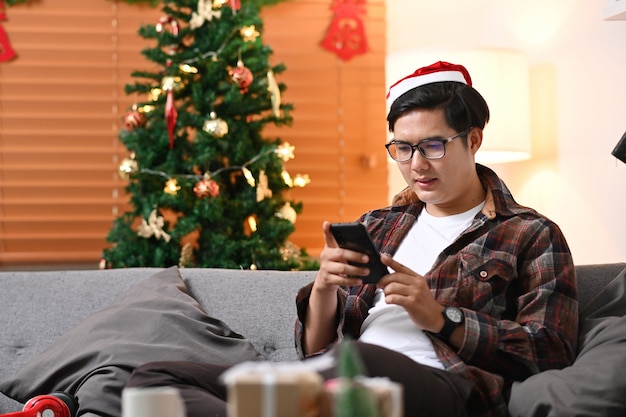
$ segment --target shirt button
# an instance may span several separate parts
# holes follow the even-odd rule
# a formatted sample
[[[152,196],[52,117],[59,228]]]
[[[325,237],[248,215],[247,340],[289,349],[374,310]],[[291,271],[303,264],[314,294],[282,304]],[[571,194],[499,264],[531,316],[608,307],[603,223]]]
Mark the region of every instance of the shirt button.
[[[482,278],[486,278],[488,275],[487,271],[482,270],[481,272],[480,270],[480,275]]]

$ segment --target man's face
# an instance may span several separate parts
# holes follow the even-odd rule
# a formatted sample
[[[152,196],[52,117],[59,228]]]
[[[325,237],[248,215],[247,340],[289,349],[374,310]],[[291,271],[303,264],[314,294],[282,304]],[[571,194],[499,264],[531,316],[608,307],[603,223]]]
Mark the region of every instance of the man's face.
[[[469,136],[463,136],[453,140],[445,145],[445,156],[440,159],[426,159],[416,150],[411,160],[397,163],[400,170],[406,182],[417,195],[420,200],[424,202],[429,213],[436,216],[441,216],[461,213],[479,204],[482,200],[476,201],[478,181],[474,161],[474,154],[480,145],[481,136],[478,129],[473,129],[470,134],[470,144],[466,145]],[[394,139],[413,144],[417,144],[426,139],[446,139],[459,133],[446,124],[443,109],[415,109],[400,116],[397,120],[394,127]]]

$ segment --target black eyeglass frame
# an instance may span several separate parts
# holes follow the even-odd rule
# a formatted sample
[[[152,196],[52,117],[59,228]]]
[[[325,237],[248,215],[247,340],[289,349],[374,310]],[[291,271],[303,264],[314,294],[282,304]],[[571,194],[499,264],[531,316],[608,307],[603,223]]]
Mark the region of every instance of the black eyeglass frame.
[[[407,142],[403,141],[394,140],[384,145],[388,153],[392,159],[397,162],[406,162],[411,161],[417,148],[423,157],[427,159],[432,160],[440,159],[444,157],[446,153],[446,144],[459,137],[466,136],[472,128],[471,127],[459,133],[446,139],[427,139],[423,140],[416,144],[411,144]],[[396,144],[401,144],[410,146],[411,150],[411,154],[409,158],[405,160],[399,160],[394,157],[390,151],[389,147]],[[443,146],[443,152],[441,156],[435,157],[430,157],[425,154],[425,151],[420,147],[424,144],[432,143],[433,142],[440,142]]]

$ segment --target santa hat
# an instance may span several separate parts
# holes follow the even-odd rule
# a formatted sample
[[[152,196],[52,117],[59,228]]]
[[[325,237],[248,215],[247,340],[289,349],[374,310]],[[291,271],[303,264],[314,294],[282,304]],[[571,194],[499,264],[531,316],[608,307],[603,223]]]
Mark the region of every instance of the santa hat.
[[[453,64],[441,61],[439,61],[431,65],[417,69],[415,72],[401,79],[391,86],[387,95],[387,101],[389,108],[395,100],[403,94],[413,89],[426,84],[437,82],[448,81],[459,82],[471,86],[472,84],[471,78],[466,68],[461,65]]]

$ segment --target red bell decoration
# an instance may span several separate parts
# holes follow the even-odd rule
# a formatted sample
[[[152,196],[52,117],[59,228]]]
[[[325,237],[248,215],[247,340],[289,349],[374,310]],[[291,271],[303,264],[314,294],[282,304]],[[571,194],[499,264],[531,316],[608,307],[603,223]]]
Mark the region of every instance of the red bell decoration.
[[[10,43],[7,35],[4,29],[0,23],[0,62],[5,62],[10,60],[16,57],[16,54],[12,47]],[[6,15],[4,9],[4,3],[0,0],[0,20],[6,20]]]
[[[229,67],[229,75],[234,83],[238,86],[242,94],[247,92],[249,87],[252,83],[253,79],[253,75],[251,71],[245,66],[242,60],[239,60],[236,67]]]
[[[321,43],[322,47],[337,54],[342,60],[347,60],[358,54],[364,54],[367,50],[367,43],[364,25],[360,15],[365,14],[365,10],[366,0],[334,0],[331,7],[335,14],[327,32],[326,36]]]

